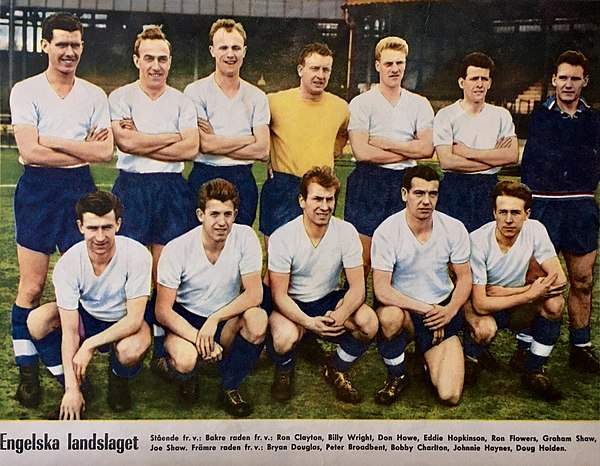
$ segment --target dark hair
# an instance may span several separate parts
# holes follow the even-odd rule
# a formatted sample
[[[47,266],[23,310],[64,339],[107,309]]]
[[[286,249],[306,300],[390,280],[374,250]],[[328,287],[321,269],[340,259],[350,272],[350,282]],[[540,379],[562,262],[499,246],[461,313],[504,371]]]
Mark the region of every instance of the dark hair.
[[[405,172],[402,183],[402,187],[409,191],[412,186],[412,178],[420,178],[426,181],[440,181],[440,176],[434,169],[427,165],[417,165],[407,169]]]
[[[509,181],[500,181],[493,189],[491,200],[491,207],[494,212],[496,208],[496,201],[499,196],[508,196],[522,199],[525,203],[525,210],[530,210],[532,203],[532,193],[530,189],[527,185],[521,183]]]
[[[53,36],[53,30],[56,29],[67,31],[69,32],[78,31],[83,35],[83,26],[79,19],[74,15],[70,13],[66,13],[55,13],[47,17],[42,24],[42,38],[51,43]]]
[[[234,207],[237,211],[239,204],[239,196],[237,188],[230,182],[221,178],[213,179],[203,184],[199,190],[197,202],[197,207],[202,211],[204,211],[206,207],[206,203],[210,200],[217,200],[223,202],[232,201]]]
[[[247,38],[246,33],[241,23],[237,22],[232,19],[223,19],[223,18],[214,22],[211,27],[209,33],[209,45],[213,45],[213,40],[214,36],[218,30],[224,28],[227,32],[231,32],[233,30],[237,31],[243,39],[245,46]]]
[[[88,193],[78,200],[76,207],[77,219],[82,223],[84,213],[91,213],[99,216],[103,216],[114,210],[116,220],[120,219],[123,214],[123,206],[117,196],[110,192],[106,191],[95,191],[97,192]]]
[[[335,196],[336,202],[340,189],[340,182],[332,168],[328,166],[314,166],[303,175],[300,185],[299,195],[304,199],[306,199],[308,194],[308,187],[311,183],[315,183],[325,188],[335,187]]]
[[[487,55],[483,53],[479,52],[473,52],[466,55],[463,59],[460,65],[459,70],[459,77],[466,78],[467,74],[467,70],[469,66],[471,66],[485,69],[489,69],[490,73],[490,77],[492,77],[495,71],[495,65],[493,60]]]
[[[144,25],[141,32],[137,35],[136,40],[134,44],[134,54],[139,57],[139,48],[143,40],[163,40],[167,44],[169,49],[169,53],[172,54],[172,48],[171,43],[167,40],[166,36],[162,30],[162,26],[151,24],[149,25]]]
[[[588,60],[583,53],[578,51],[570,50],[562,53],[558,58],[555,64],[554,71],[554,75],[556,75],[558,68],[560,64],[565,63],[569,64],[573,66],[581,66],[583,69],[583,73],[584,77],[589,76],[589,64]]]
[[[299,55],[298,60],[298,65],[304,66],[306,58],[315,53],[319,55],[333,58],[333,53],[329,47],[326,44],[318,42],[314,42],[308,44],[304,46]]]

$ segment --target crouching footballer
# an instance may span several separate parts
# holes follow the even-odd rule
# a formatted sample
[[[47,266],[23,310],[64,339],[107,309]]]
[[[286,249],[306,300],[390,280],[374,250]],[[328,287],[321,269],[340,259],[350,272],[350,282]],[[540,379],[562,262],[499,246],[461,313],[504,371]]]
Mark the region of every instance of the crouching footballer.
[[[261,277],[262,253],[258,239],[251,227],[234,223],[239,204],[238,192],[233,184],[223,179],[214,179],[202,185],[199,191],[197,215],[201,225],[169,242],[164,249],[158,264],[158,286],[156,318],[167,330],[165,345],[168,367],[174,379],[179,382],[179,392],[185,404],[192,405],[198,399],[199,383],[197,376],[200,360],[217,363],[222,374],[220,400],[227,412],[236,417],[246,417],[252,413],[252,408],[240,395],[239,388],[254,367],[262,350],[268,322],[266,313],[260,306],[263,295]]]

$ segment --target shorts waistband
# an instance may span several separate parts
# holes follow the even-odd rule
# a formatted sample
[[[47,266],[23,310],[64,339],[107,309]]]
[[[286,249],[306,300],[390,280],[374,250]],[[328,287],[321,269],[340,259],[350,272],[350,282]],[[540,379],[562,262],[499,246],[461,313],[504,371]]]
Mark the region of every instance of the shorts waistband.
[[[91,176],[89,165],[85,165],[77,167],[71,168],[45,167],[41,167],[25,165],[23,174],[27,176],[28,179],[38,179],[45,183],[60,182],[73,180],[73,177],[82,177]]]
[[[273,177],[275,178],[279,177],[280,178],[286,178],[290,180],[299,181],[301,180],[301,177],[283,172],[273,171]]]
[[[252,171],[253,164],[226,165],[214,165],[210,164],[200,161],[194,161],[193,164],[194,167],[209,167],[210,169],[226,171],[242,171],[240,170],[248,171]]]
[[[123,170],[119,170],[119,175],[128,178],[134,178],[140,180],[151,178],[158,179],[169,179],[182,178],[182,173],[176,172],[160,172],[142,173],[128,172]]]

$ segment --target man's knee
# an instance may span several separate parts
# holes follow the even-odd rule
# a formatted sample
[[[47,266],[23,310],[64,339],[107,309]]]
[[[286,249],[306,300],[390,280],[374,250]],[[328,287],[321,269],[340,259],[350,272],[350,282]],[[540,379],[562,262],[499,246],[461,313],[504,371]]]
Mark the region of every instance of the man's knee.
[[[493,318],[487,319],[477,319],[468,323],[471,330],[471,334],[475,343],[480,344],[486,344],[491,342],[495,337],[497,333],[497,326]]]
[[[562,316],[564,307],[564,299],[562,295],[550,298],[544,301],[542,305],[542,316],[543,316],[550,320],[560,320]]]
[[[40,307],[29,313],[27,320],[27,326],[31,336],[34,341],[38,341],[44,338],[49,334],[60,327],[60,318],[57,305],[53,301],[52,303],[48,303]]]
[[[259,344],[263,342],[266,335],[268,323],[268,318],[266,313],[262,308],[254,307],[244,312],[242,319],[242,336],[248,341],[253,344]]]
[[[372,341],[375,337],[379,328],[379,321],[375,312],[368,306],[363,304],[356,312],[353,317],[354,323],[356,327],[356,330],[353,334],[355,338],[364,343]]]
[[[406,317],[403,310],[395,306],[385,306],[378,308],[377,315],[382,336],[386,339],[392,339],[402,331]]]
[[[42,297],[45,284],[45,277],[32,277],[26,280],[22,278],[19,282],[17,296],[17,301],[19,305],[23,305],[23,307],[35,306],[39,303]]]
[[[589,270],[579,270],[571,272],[569,277],[570,281],[571,290],[577,292],[581,294],[591,294],[593,286],[593,274],[591,269]]]
[[[273,347],[278,354],[285,354],[292,350],[299,342],[302,336],[302,334],[296,325],[286,319],[278,313],[273,313],[269,319],[269,325],[273,342]]]
[[[165,347],[168,357],[173,368],[178,372],[184,374],[193,371],[196,366],[198,357],[198,353],[195,346],[186,341],[182,340],[178,342],[169,341],[167,340]]]
[[[125,338],[115,344],[115,351],[117,358],[121,364],[127,367],[131,367],[134,366],[142,360],[149,348],[150,344],[150,340],[149,333],[144,332],[143,334],[138,334],[134,336]]]

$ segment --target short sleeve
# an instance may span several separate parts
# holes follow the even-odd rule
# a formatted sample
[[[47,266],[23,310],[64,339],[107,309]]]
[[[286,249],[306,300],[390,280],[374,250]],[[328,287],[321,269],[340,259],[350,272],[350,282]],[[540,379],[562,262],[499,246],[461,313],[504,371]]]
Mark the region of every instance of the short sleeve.
[[[343,233],[343,246],[342,257],[343,267],[346,269],[350,269],[362,266],[363,264],[362,249],[362,245],[359,238],[358,233],[354,226],[345,222],[342,224],[344,228]]]
[[[17,83],[12,89],[10,95],[10,105],[12,125],[22,124],[37,127],[38,125],[38,115],[30,92],[27,92],[26,86],[22,83]]]
[[[393,272],[396,261],[396,256],[394,248],[394,244],[398,241],[394,241],[392,229],[392,223],[388,221],[384,221],[375,231],[373,236],[371,250],[371,256],[372,268],[375,269],[387,272]]]
[[[434,118],[433,127],[433,142],[434,146],[447,145],[452,145],[454,137],[451,123],[445,114],[449,112],[440,111]]]
[[[533,227],[534,241],[534,251],[533,255],[537,262],[541,264],[551,258],[557,256],[554,246],[544,225],[538,221],[532,220],[527,220],[528,224],[530,221]]]
[[[95,96],[94,103],[94,110],[92,118],[92,127],[103,128],[110,128],[111,119],[110,114],[109,106],[107,97],[102,90],[98,89]]]
[[[114,91],[110,94],[108,99],[109,105],[110,119],[113,121],[119,121],[124,119],[128,119],[132,118],[132,110],[131,106],[126,102],[125,95],[125,88],[121,88]]]
[[[269,124],[271,118],[269,104],[266,94],[265,94],[260,91],[256,91],[256,104],[253,115],[252,122],[252,128],[256,127]]]
[[[363,94],[356,97],[350,102],[349,107],[350,115],[348,127],[348,131],[360,131],[369,132],[370,124],[369,113],[365,107],[366,107],[363,102],[364,98],[361,98],[366,94]]]
[[[501,126],[499,138],[509,137],[513,137],[516,135],[515,130],[515,126],[512,117],[509,112],[505,108],[501,108],[502,112],[501,117]]]
[[[178,289],[181,283],[183,271],[183,259],[185,258],[185,254],[177,248],[175,243],[168,243],[162,251],[158,264],[157,271],[157,280],[159,284],[172,289]]]
[[[262,252],[258,238],[254,232],[250,227],[243,228],[243,248],[241,260],[239,265],[240,275],[244,275],[257,272],[261,272],[262,266]]]
[[[181,104],[179,116],[178,121],[178,129],[180,130],[192,128],[197,128],[197,120],[198,118],[196,109],[192,101],[185,95],[181,95]]]
[[[132,243],[127,247],[128,256],[127,279],[125,285],[125,292],[127,300],[143,296],[149,296],[151,284],[152,264],[152,257],[149,251],[140,244]]]
[[[457,224],[451,251],[450,258],[450,262],[456,264],[460,264],[469,261],[470,253],[470,244],[469,235],[466,229],[463,224],[459,220],[455,220]]]
[[[73,254],[66,254],[57,261],[54,269],[52,279],[55,291],[56,301],[59,308],[66,310],[77,310],[79,306],[80,292],[78,283],[80,275],[75,262],[73,260]]]
[[[292,248],[286,245],[285,234],[281,234],[281,228],[270,237],[268,244],[268,269],[273,272],[280,273],[291,273],[292,258],[290,252]]]
[[[428,100],[424,97],[420,99],[419,110],[417,116],[416,126],[417,130],[425,128],[432,128],[434,123],[434,113],[432,108]]]
[[[487,273],[487,269],[484,254],[484,245],[480,244],[478,238],[470,236],[471,246],[470,265],[472,273],[472,283],[475,285],[486,285],[488,282]]]
[[[206,101],[201,94],[198,89],[200,88],[200,82],[195,82],[197,83],[192,83],[187,86],[184,91],[184,95],[189,98],[192,102],[196,110],[197,119],[208,120],[207,112]]]

